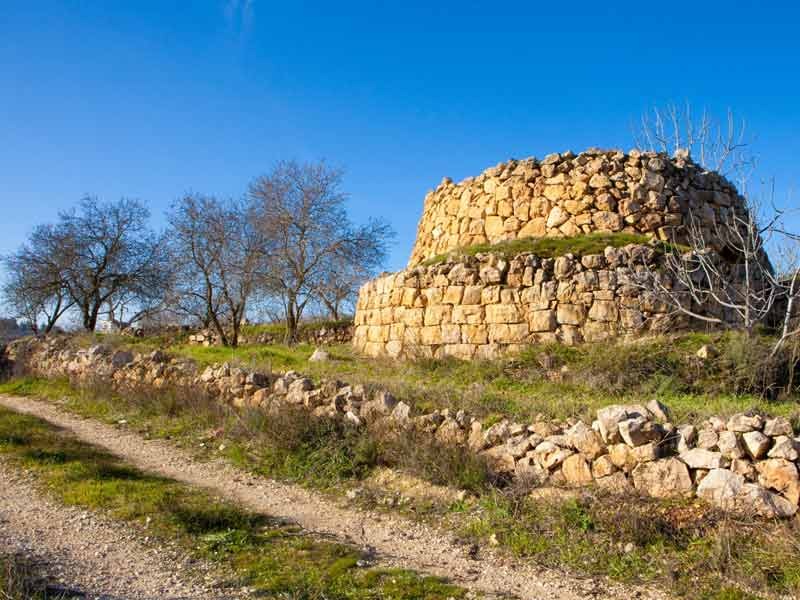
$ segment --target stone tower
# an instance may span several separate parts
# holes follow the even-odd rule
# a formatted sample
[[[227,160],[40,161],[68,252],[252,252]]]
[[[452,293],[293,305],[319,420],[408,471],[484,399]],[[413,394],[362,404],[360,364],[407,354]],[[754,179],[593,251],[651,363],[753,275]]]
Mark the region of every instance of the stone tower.
[[[354,345],[367,355],[403,355],[489,357],[535,342],[556,340],[573,343],[667,328],[669,308],[625,280],[632,252],[638,260],[655,260],[653,249],[644,238],[675,242],[685,240],[685,226],[690,217],[702,226],[708,245],[715,250],[722,249],[716,226],[727,221],[729,211],[744,211],[744,203],[734,186],[717,173],[705,171],[690,160],[652,153],[588,150],[577,155],[570,152],[549,155],[543,159],[510,160],[457,184],[446,178],[427,196],[407,270],[377,278],[362,287],[356,309]],[[510,256],[489,251],[475,256],[459,255],[459,248],[525,238],[571,238],[593,233],[636,234],[643,242],[621,248],[610,246],[601,254],[575,255],[542,258],[529,253]]]

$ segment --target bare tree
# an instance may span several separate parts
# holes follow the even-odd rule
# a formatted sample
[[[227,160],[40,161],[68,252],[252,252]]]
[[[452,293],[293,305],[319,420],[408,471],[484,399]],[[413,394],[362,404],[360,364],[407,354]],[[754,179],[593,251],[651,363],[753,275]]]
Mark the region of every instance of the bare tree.
[[[62,276],[62,257],[59,249],[61,245],[57,234],[52,226],[39,226],[33,231],[28,242],[15,253],[8,256],[3,260],[7,278],[2,290],[2,295],[6,305],[10,308],[16,317],[24,319],[29,322],[34,333],[49,333],[61,318],[75,303],[70,297]]]
[[[774,222],[759,227],[755,214],[755,207],[751,205],[748,209],[728,211],[728,217],[723,221],[713,223],[714,235],[721,245],[722,252],[709,248],[706,224],[690,212],[685,225],[687,246],[673,244],[664,255],[661,272],[650,272],[644,281],[653,287],[661,298],[678,311],[692,318],[718,325],[737,323],[749,332],[772,313],[781,294],[772,266],[767,257],[765,245],[772,235]]]
[[[756,200],[748,188],[757,162],[751,151],[752,138],[748,135],[746,122],[728,109],[725,120],[715,120],[705,109],[696,116],[688,102],[682,107],[672,104],[643,115],[639,130],[634,135],[637,146],[643,149],[685,156],[696,161],[703,167],[733,178],[737,183],[742,194],[743,204],[720,212],[720,219],[709,222],[690,212],[684,225],[685,236],[669,245],[658,269],[640,264],[636,266],[635,283],[657,295],[678,313],[717,326],[739,326],[751,334],[757,324],[768,323],[780,330],[773,349],[774,354],[791,338],[800,336],[796,320],[800,280],[797,246],[800,236],[786,227],[786,218],[789,211],[780,209],[771,201],[769,207]],[[767,249],[781,253],[783,265],[776,271],[769,259]]]
[[[83,328],[88,331],[94,331],[103,308],[112,298],[125,294],[136,294],[147,282],[161,276],[163,243],[148,226],[149,211],[141,201],[124,198],[116,202],[101,202],[92,196],[81,200],[78,210],[62,213],[54,229],[59,242],[62,281],[79,312]]]
[[[346,312],[353,309],[357,298],[359,288],[372,274],[372,269],[352,263],[339,257],[333,257],[328,269],[334,276],[320,283],[317,292],[318,301],[332,320],[340,320]]]
[[[643,150],[662,152],[671,155],[686,155],[705,168],[732,177],[741,186],[746,183],[755,168],[756,160],[751,151],[752,139],[749,134],[746,121],[736,117],[732,110],[728,110],[724,120],[716,120],[705,109],[696,114],[688,102],[681,106],[671,103],[663,107],[655,107],[649,112],[642,115],[639,125],[634,131],[634,140],[637,147]]]
[[[691,318],[717,326],[742,328],[749,336],[759,324],[774,327],[779,331],[772,349],[774,355],[791,338],[800,336],[800,326],[797,321],[800,296],[800,259],[796,240],[784,234],[783,218],[786,212],[775,208],[766,217],[758,203],[748,198],[744,206],[729,210],[726,218],[713,224],[713,234],[720,243],[718,250],[708,246],[708,227],[690,212],[685,228],[687,232],[687,245],[674,243],[665,246],[660,262],[656,265],[648,259],[632,264],[634,272],[633,282],[642,289],[653,293],[675,311]],[[782,261],[781,269],[774,268],[767,254],[768,247],[781,253]]]
[[[261,268],[263,245],[261,232],[252,205],[246,202],[224,202],[212,197],[194,194],[185,196],[174,205],[170,214],[170,239],[174,272],[173,301],[180,312],[196,319],[217,332],[223,344],[233,346],[238,345],[240,329],[250,301],[256,291],[257,275]]]
[[[379,220],[372,220],[362,226],[353,225],[345,209],[346,196],[341,190],[342,172],[321,162],[314,164],[300,164],[291,161],[278,163],[270,173],[254,180],[250,187],[250,196],[257,205],[264,242],[265,263],[261,276],[265,289],[282,302],[286,323],[286,343],[296,343],[298,325],[305,309],[313,300],[329,297],[333,282],[341,276],[346,277],[351,268],[371,270],[385,258],[388,240],[394,235],[390,226]],[[338,311],[341,299],[334,301]]]
[[[787,231],[782,224],[778,230],[783,237],[783,243],[778,245],[775,252],[778,257],[777,276],[775,280],[781,291],[780,320],[778,324],[778,330],[777,339],[773,348],[773,355],[791,340],[800,338],[800,235]]]
[[[354,310],[360,286],[369,279],[374,276],[386,258],[386,244],[392,233],[379,233],[382,237],[382,243],[362,244],[354,252],[342,253],[333,253],[326,258],[323,270],[330,275],[321,279],[317,288],[316,293],[319,303],[333,320],[340,320],[346,312]]]
[[[12,275],[6,287],[6,299],[27,313],[26,317],[35,323],[41,316],[45,319],[44,330],[49,331],[60,317],[73,308],[78,311],[83,329],[93,332],[103,308],[112,298],[127,297],[129,302],[146,300],[145,290],[153,291],[163,276],[163,249],[159,239],[148,227],[149,211],[140,201],[124,199],[111,203],[102,203],[91,196],[82,200],[77,210],[61,213],[56,224],[37,227],[26,244],[15,254],[6,258],[6,268]]]

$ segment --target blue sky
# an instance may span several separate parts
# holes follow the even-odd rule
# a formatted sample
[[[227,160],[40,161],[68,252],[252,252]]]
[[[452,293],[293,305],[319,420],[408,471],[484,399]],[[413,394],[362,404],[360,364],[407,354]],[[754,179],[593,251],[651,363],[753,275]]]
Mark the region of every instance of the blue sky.
[[[124,195],[148,200],[158,226],[168,205],[187,190],[234,197],[278,159],[325,160],[345,168],[351,211],[357,221],[376,215],[391,221],[398,234],[387,268],[400,268],[408,258],[425,193],[447,175],[458,180],[504,160],[592,146],[631,148],[631,122],[652,105],[684,100],[722,114],[729,106],[748,119],[761,160],[760,175],[776,178],[779,201],[785,204],[789,188],[800,185],[800,53],[797,42],[800,12],[797,2],[596,3],[380,2],[271,2],[264,0],[4,1],[0,14],[0,254],[14,250],[32,228],[90,193],[110,200]]]

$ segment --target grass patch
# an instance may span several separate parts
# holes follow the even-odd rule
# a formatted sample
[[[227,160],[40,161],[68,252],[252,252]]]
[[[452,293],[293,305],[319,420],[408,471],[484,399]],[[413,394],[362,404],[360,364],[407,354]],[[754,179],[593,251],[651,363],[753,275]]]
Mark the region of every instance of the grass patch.
[[[800,590],[800,559],[797,555],[797,523],[756,523],[736,520],[688,501],[659,501],[628,496],[624,498],[586,492],[579,496],[545,501],[508,493],[486,494],[477,509],[460,518],[462,535],[467,542],[481,542],[490,537],[518,557],[532,559],[545,566],[570,568],[589,575],[606,576],[622,582],[658,581],[682,597],[709,600],[758,598],[764,592],[795,597]]]
[[[788,367],[767,361],[772,338],[760,335],[749,338],[735,332],[719,333],[695,333],[566,347],[557,343],[532,346],[518,356],[492,361],[464,361],[453,358],[407,360],[371,359],[358,356],[348,344],[328,347],[331,361],[308,363],[313,346],[255,345],[236,348],[178,345],[165,348],[169,353],[196,361],[200,369],[211,364],[225,362],[266,373],[297,370],[317,380],[336,379],[365,386],[369,390],[383,388],[424,412],[440,408],[463,409],[488,424],[506,417],[529,423],[541,417],[556,419],[581,418],[591,423],[598,408],[617,403],[644,403],[656,397],[672,409],[675,422],[697,423],[713,415],[721,416],[751,410],[800,420],[800,397],[795,389],[791,394],[784,393]],[[161,401],[145,406],[149,416],[162,419],[162,428],[181,427],[168,400],[178,401],[167,393]],[[63,381],[60,389],[8,389],[8,393],[48,395],[53,398],[65,394]],[[714,345],[720,354],[710,360],[700,360],[694,355],[704,343]],[[33,386],[42,384],[22,381],[11,386]]]
[[[230,583],[254,587],[257,594],[315,599],[374,599],[461,598],[465,592],[436,578],[420,576],[406,570],[357,569],[359,553],[349,546],[316,540],[300,531],[296,526],[246,511],[239,507],[177,482],[140,471],[102,450],[82,442],[63,431],[39,419],[0,409],[0,453],[22,468],[29,469],[62,503],[105,512],[118,519],[133,523],[156,539],[177,539],[198,557],[218,563],[222,571],[236,574]]]
[[[567,347],[556,343],[532,346],[519,356],[491,361],[464,361],[453,358],[400,361],[359,357],[348,344],[327,347],[331,361],[308,363],[314,348],[309,345],[251,345],[234,348],[178,345],[165,348],[170,353],[196,361],[201,369],[210,364],[226,362],[262,372],[300,371],[316,380],[338,379],[372,389],[383,388],[424,412],[438,408],[463,409],[486,421],[507,417],[530,422],[540,415],[554,419],[581,418],[591,421],[597,408],[616,403],[642,403],[656,397],[671,407],[677,419],[694,423],[713,415],[724,416],[751,409],[788,417],[799,415],[798,395],[781,393],[788,369],[767,362],[771,338],[762,335],[748,340],[736,332],[720,333],[695,333],[642,339],[634,342],[619,341]],[[694,355],[703,344],[713,344],[719,351],[719,356],[703,362]]]
[[[230,362],[244,367],[256,368],[267,372],[274,371],[297,370],[304,368],[314,348],[307,344],[299,344],[294,346],[249,344],[236,347],[215,346],[181,345],[168,347],[171,353],[194,360],[201,368],[214,363]]]
[[[474,256],[480,253],[493,253],[501,255],[508,259],[523,253],[530,253],[543,258],[551,258],[571,253],[577,256],[582,256],[592,254],[602,254],[607,246],[618,248],[631,244],[647,244],[651,240],[643,235],[624,233],[592,233],[577,236],[558,238],[522,238],[503,241],[492,244],[487,243],[458,248],[450,252],[437,255],[423,262],[424,266],[429,266],[442,263],[452,258],[468,256]]]

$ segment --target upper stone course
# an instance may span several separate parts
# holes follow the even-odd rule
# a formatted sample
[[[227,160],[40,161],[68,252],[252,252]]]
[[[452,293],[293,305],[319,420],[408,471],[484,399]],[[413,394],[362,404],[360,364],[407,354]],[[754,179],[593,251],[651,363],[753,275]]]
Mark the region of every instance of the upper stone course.
[[[435,256],[463,247],[529,237],[568,237],[595,232],[630,232],[670,241],[682,241],[683,227],[690,213],[701,221],[710,247],[720,249],[714,225],[726,220],[729,210],[744,210],[743,200],[733,185],[718,173],[706,171],[689,159],[648,152],[590,149],[577,155],[571,152],[550,154],[540,161],[534,158],[509,161],[488,169],[478,176],[468,178],[457,184],[446,178],[426,196],[416,240],[408,265],[413,267]]]

